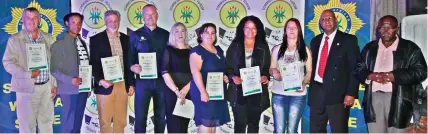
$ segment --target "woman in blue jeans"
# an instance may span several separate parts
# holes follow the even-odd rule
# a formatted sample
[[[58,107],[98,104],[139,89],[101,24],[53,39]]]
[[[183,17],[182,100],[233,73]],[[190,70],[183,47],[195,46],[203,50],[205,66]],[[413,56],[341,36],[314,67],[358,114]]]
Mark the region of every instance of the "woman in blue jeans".
[[[309,83],[312,69],[312,58],[310,50],[305,44],[303,39],[302,30],[300,23],[297,19],[291,18],[285,23],[283,41],[280,45],[275,46],[272,51],[270,70],[270,75],[274,77],[272,93],[272,103],[274,123],[274,133],[297,133],[298,125],[304,108],[306,103],[306,95],[307,91],[305,87]]]

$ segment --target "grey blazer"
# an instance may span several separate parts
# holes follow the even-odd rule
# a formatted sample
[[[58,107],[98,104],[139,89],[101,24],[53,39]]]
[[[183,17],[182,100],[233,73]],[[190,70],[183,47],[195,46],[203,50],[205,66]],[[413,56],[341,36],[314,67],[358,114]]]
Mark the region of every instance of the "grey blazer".
[[[76,38],[72,37],[70,34],[66,33],[63,38],[62,38],[58,40],[53,44],[52,43],[51,52],[52,56],[51,61],[51,71],[53,76],[57,79],[58,85],[58,94],[78,94],[78,86],[74,86],[71,82],[73,77],[79,77],[79,69],[80,61],[78,51],[76,45]],[[85,51],[88,52],[87,49],[86,45],[83,40],[82,43],[85,48]],[[88,55],[89,56],[89,52]]]
[[[26,93],[33,93],[34,89],[35,78],[31,78],[31,71],[28,70],[27,59],[26,44],[30,42],[29,38],[23,30],[19,32],[10,36],[4,54],[2,61],[5,69],[12,76],[11,83],[11,91]],[[48,62],[50,61],[50,52],[49,50],[54,40],[50,34],[44,32],[39,30],[39,33],[43,36],[42,41],[46,46]],[[53,76],[49,74],[49,79],[48,84],[52,87],[56,87],[56,81]]]

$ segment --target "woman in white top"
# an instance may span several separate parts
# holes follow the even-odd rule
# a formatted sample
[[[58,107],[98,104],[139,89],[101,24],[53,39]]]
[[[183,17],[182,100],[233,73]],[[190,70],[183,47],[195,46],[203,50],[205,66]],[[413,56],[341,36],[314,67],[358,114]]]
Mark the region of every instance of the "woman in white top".
[[[270,70],[270,75],[274,77],[272,92],[272,99],[274,123],[274,133],[297,133],[298,125],[304,108],[306,103],[306,86],[310,80],[312,68],[312,58],[310,50],[304,43],[302,31],[299,20],[292,18],[285,22],[283,42],[279,45],[275,46],[272,51]]]

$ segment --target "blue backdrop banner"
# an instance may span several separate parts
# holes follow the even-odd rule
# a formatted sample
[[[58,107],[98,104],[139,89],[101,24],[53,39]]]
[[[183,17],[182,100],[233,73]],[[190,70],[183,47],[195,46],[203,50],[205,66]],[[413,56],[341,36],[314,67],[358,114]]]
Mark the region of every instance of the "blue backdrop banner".
[[[370,41],[370,0],[307,0],[305,3],[305,26],[304,30],[305,36],[305,40],[306,44],[310,44],[311,39],[322,32],[321,28],[319,25],[319,19],[322,12],[327,9],[331,9],[335,13],[337,20],[337,26],[339,30],[344,32],[356,35],[358,39],[358,44],[361,50],[364,46],[364,45]],[[367,133],[367,127],[364,118],[361,106],[365,88],[360,85],[359,92],[359,99],[356,99],[353,107],[351,108],[350,115],[348,122],[349,132],[354,133]],[[307,133],[309,132],[309,106],[306,106],[303,114],[302,121],[302,132]],[[330,129],[328,125],[328,132],[330,132]]]
[[[70,12],[70,1],[66,0],[3,0],[0,6],[0,53],[2,57],[7,43],[7,41],[11,34],[16,33],[22,29],[23,29],[23,25],[21,17],[24,9],[28,7],[34,7],[38,9],[41,14],[41,23],[39,27],[44,31],[50,33],[53,37],[58,39],[63,34],[66,29],[63,24],[63,17]],[[0,69],[0,84],[2,84],[2,90],[0,93],[0,133],[18,133],[19,123],[16,114],[16,100],[15,93],[10,91],[10,74],[5,71],[2,63],[0,63],[2,67]],[[62,105],[61,100],[58,96],[53,101],[55,108],[54,132],[60,132],[60,114]]]

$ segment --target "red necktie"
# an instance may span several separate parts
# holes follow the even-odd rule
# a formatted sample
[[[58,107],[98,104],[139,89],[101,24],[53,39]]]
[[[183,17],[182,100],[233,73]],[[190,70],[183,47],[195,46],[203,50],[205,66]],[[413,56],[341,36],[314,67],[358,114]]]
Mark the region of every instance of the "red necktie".
[[[329,37],[327,35],[325,38],[324,45],[322,49],[319,61],[318,75],[322,78],[323,78],[324,74],[327,61],[328,57],[328,41]]]

